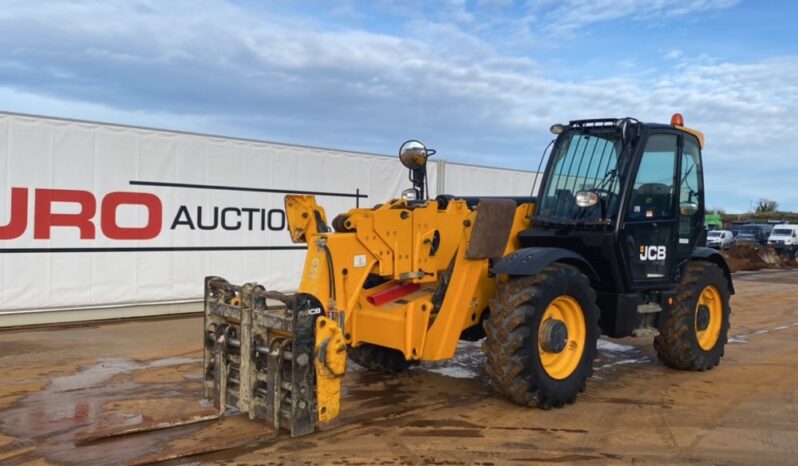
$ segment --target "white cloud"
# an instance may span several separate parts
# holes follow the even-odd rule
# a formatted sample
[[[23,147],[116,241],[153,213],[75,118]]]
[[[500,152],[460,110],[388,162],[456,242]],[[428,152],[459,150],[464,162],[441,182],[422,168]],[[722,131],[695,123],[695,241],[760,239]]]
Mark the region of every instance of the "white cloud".
[[[764,194],[756,179],[743,175],[769,169],[782,176],[793,171],[796,146],[789,133],[798,123],[798,58],[790,56],[739,64],[670,52],[669,66],[635,74],[626,74],[636,63],[627,59],[624,73],[597,80],[555,79],[531,57],[510,55],[455,22],[413,21],[404,36],[338,27],[332,29],[306,17],[253,10],[220,1],[207,0],[200,2],[114,2],[48,3],[12,2],[0,10],[0,58],[0,102],[9,110],[171,128],[389,153],[397,143],[410,137],[422,138],[449,160],[533,169],[546,142],[550,124],[571,119],[610,116],[634,116],[646,121],[666,121],[676,110],[707,135],[706,163],[710,205],[727,206],[727,196],[771,197],[798,209],[798,196],[787,191]],[[600,0],[583,5],[582,16],[608,22],[618,13],[601,9],[626,9],[625,16],[647,15],[636,2]],[[734,2],[657,0],[646,9],[663,14],[679,15],[725,7]],[[551,27],[570,33],[587,23],[567,18]],[[446,15],[468,10],[464,2],[452,2]]]
[[[669,59],[676,60],[682,57],[684,53],[680,50],[676,49],[668,51],[665,55],[665,58]]]
[[[647,20],[660,17],[678,17],[702,12],[725,9],[735,5],[740,0],[654,0],[650,1],[628,0],[557,0],[556,6],[547,16],[546,26],[544,32],[548,35],[559,37],[573,34],[591,24],[613,21],[622,18],[629,18],[637,20]]]

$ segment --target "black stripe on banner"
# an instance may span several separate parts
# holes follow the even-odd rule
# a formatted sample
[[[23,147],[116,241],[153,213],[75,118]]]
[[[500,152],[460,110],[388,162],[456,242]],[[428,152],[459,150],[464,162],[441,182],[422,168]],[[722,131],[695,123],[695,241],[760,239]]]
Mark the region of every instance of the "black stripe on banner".
[[[359,188],[355,194],[347,193],[326,192],[316,191],[290,190],[279,189],[257,188],[232,186],[179,183],[129,180],[129,184],[139,186],[172,187],[181,188],[217,190],[237,191],[288,194],[316,195],[320,196],[347,197],[359,199],[368,197],[368,195],[359,193]]]
[[[191,251],[246,251],[291,250],[306,250],[307,246],[209,246],[205,247],[201,246],[190,246],[188,247],[107,247],[85,248],[0,248],[0,254],[29,253],[84,253],[107,252],[168,252]]]

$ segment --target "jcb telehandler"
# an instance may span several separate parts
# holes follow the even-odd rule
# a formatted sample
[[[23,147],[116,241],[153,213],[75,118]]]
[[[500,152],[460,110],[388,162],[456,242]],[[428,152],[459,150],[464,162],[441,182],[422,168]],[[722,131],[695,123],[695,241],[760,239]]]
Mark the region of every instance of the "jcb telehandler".
[[[341,384],[348,358],[369,370],[396,373],[419,361],[438,361],[453,357],[459,339],[483,339],[488,373],[498,391],[520,405],[547,409],[573,403],[591,375],[598,337],[652,336],[661,362],[675,369],[704,371],[718,365],[726,343],[733,286],[728,266],[717,252],[704,246],[703,134],[683,126],[682,116],[675,114],[670,125],[642,123],[633,118],[581,120],[550,127],[556,138],[536,197],[462,197],[445,195],[426,199],[425,164],[432,152],[415,140],[404,143],[399,159],[409,170],[414,187],[398,198],[370,208],[357,208],[335,217],[330,228],[325,212],[311,196],[285,196],[291,240],[308,245],[304,273],[297,293],[288,295],[266,291],[255,283],[237,287],[218,277],[205,280],[205,390],[221,409],[228,405],[301,436],[334,421],[339,413]]]
[[[633,118],[581,120],[550,127],[556,137],[536,197],[467,197],[444,195],[427,199],[425,164],[432,152],[417,141],[407,141],[399,151],[414,186],[398,198],[370,208],[356,208],[338,216],[331,222],[312,196],[285,196],[291,240],[308,245],[304,271],[298,291],[292,295],[269,291],[252,282],[239,287],[214,276],[205,280],[204,390],[221,414],[229,407],[300,436],[331,424],[338,416],[347,358],[369,370],[395,373],[421,361],[439,361],[454,357],[458,341],[484,339],[486,370],[497,390],[519,405],[547,409],[573,403],[591,375],[599,337],[654,336],[654,346],[663,364],[676,369],[704,371],[715,367],[723,355],[729,324],[732,278],[723,257],[704,245],[703,134],[683,126],[682,115],[676,114],[668,125],[643,123]]]

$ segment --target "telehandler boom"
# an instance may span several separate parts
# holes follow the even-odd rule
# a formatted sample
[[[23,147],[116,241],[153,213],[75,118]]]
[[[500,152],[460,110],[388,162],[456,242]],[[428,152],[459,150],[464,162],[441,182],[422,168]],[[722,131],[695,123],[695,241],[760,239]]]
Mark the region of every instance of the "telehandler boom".
[[[339,417],[342,380],[348,359],[368,370],[397,373],[416,363],[453,358],[459,339],[483,340],[487,373],[498,391],[519,405],[549,409],[573,403],[591,375],[599,337],[652,336],[659,359],[670,368],[702,371],[718,365],[726,343],[733,286],[729,269],[720,254],[704,246],[703,134],[685,127],[678,113],[669,124],[642,123],[633,118],[580,120],[550,127],[556,136],[536,197],[466,197],[443,195],[427,199],[425,169],[427,158],[434,153],[417,141],[407,141],[400,150],[400,160],[409,170],[413,187],[394,199],[373,207],[352,209],[330,221],[312,196],[286,195],[285,204],[292,242],[308,245],[300,288],[290,295],[267,290],[252,282],[239,287],[215,276],[205,280],[204,384],[206,397],[213,399],[220,416],[230,408],[298,436],[329,426]]]

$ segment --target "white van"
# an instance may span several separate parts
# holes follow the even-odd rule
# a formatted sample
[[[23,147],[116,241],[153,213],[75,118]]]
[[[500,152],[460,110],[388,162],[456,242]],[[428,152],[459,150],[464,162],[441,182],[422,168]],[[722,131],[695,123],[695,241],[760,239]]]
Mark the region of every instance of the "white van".
[[[734,242],[734,236],[732,231],[726,230],[713,230],[708,232],[706,242],[706,246],[714,248],[724,250],[729,248]]]
[[[777,249],[786,249],[792,251],[798,248],[798,225],[782,224],[775,226],[771,232],[767,243]]]

